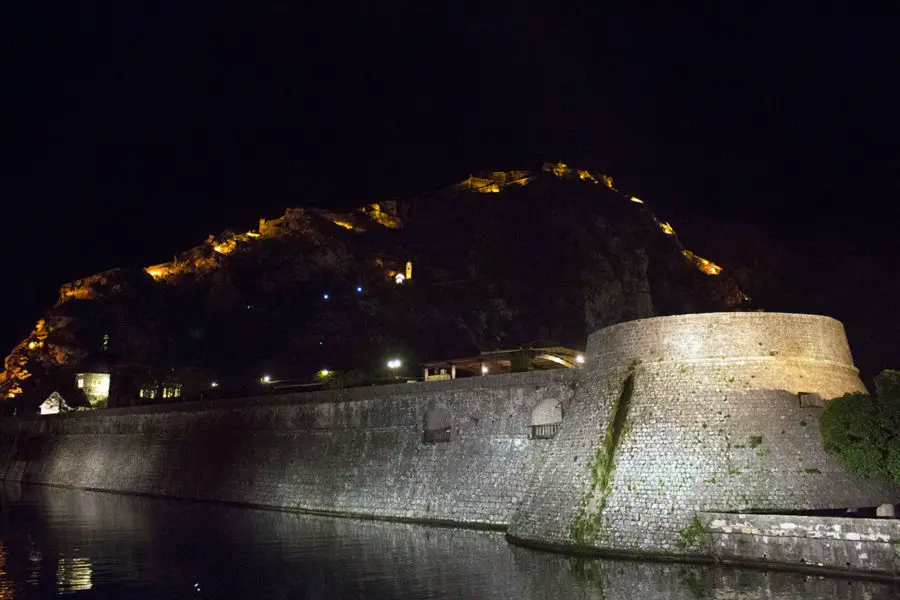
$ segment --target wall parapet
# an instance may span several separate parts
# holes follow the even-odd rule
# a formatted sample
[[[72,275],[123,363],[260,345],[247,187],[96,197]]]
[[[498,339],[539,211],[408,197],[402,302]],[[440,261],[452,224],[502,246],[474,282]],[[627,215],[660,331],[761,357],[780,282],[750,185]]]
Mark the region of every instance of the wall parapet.
[[[727,561],[767,563],[806,569],[818,569],[900,576],[900,520],[862,518],[761,514],[701,512],[698,517],[703,526],[702,544],[715,559]]]
[[[112,408],[93,411],[77,411],[52,415],[18,417],[14,419],[0,420],[0,431],[5,430],[8,425],[18,422],[26,423],[35,421],[50,422],[57,420],[102,418],[106,416],[114,416],[213,411],[301,404],[340,403],[392,398],[397,396],[445,392],[463,392],[500,389],[527,386],[537,386],[563,384],[573,381],[577,375],[574,369],[556,369],[550,370],[497,374],[481,377],[472,377],[447,380],[383,385],[251,396],[235,398]]]
[[[648,361],[661,360],[693,361],[738,359],[745,360],[766,360],[772,358],[842,367],[856,372],[843,325],[835,319],[826,316],[784,313],[733,312],[693,314],[657,317],[626,322],[604,328],[589,336],[586,353],[589,365],[605,369],[615,366],[627,366],[637,359]]]

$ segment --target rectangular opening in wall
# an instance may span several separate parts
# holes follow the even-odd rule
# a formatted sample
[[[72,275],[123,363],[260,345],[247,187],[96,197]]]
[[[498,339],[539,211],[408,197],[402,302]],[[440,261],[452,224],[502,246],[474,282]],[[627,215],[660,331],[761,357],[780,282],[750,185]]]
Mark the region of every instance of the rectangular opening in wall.
[[[800,407],[824,407],[825,403],[822,397],[818,393],[806,392],[799,392],[798,394]]]
[[[560,422],[552,423],[537,425],[533,425],[530,427],[531,431],[530,439],[550,439],[555,436],[560,426]]]
[[[425,429],[424,433],[423,442],[426,444],[442,443],[451,441],[451,427],[439,429]]]

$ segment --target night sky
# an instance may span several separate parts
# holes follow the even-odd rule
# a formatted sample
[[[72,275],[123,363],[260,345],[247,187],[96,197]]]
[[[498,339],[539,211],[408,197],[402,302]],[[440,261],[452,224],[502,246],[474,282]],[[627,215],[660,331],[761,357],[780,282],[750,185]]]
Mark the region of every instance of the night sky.
[[[287,206],[355,207],[389,197],[434,190],[482,169],[537,168],[545,160],[560,160],[613,175],[618,188],[647,200],[661,218],[678,222],[705,219],[744,220],[777,239],[790,240],[800,231],[838,241],[876,269],[859,293],[896,297],[900,179],[897,14],[858,17],[837,13],[799,18],[759,18],[737,11],[626,16],[613,12],[563,11],[563,5],[434,9],[430,3],[256,3],[161,1],[27,4],[4,17],[8,59],[0,101],[4,122],[3,224],[4,314],[0,324],[0,354],[13,346],[54,301],[60,283],[116,266],[140,266],[163,261],[227,227],[250,229],[259,217],[278,217]],[[703,240],[681,239],[689,247],[703,247]]]

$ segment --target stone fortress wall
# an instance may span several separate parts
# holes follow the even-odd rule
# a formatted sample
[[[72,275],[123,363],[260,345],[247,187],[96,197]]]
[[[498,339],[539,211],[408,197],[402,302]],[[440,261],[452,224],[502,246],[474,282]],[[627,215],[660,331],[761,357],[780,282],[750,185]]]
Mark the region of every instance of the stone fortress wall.
[[[565,404],[571,396],[572,371],[550,371],[288,395],[277,397],[139,407],[6,421],[0,425],[0,477],[12,481],[200,500],[222,501],[331,514],[501,527],[506,525],[548,440],[529,440],[532,412],[540,403]],[[452,425],[449,442],[424,444],[424,425],[435,414],[449,416]]]
[[[822,450],[818,424],[821,400],[862,389],[841,324],[827,317],[771,313],[716,313],[644,319],[612,326],[590,336],[583,368],[224,401],[137,407],[0,422],[0,477],[6,480],[167,497],[239,503],[327,514],[506,528],[509,540],[544,547],[630,554],[710,557],[716,544],[705,529],[710,513],[752,513],[869,506],[900,501],[897,488],[885,482],[857,482]],[[551,439],[533,439],[535,433],[554,435]]]
[[[518,508],[507,532],[510,540],[560,548],[576,548],[636,554],[694,555],[707,553],[700,540],[700,516],[705,512],[772,512],[869,506],[900,500],[897,489],[886,482],[861,482],[846,474],[839,463],[822,450],[818,421],[822,409],[817,398],[831,399],[846,392],[864,390],[851,356],[842,325],[828,317],[774,313],[712,313],[653,318],[623,323],[599,331],[588,338],[587,362],[580,376],[571,410],[536,471],[524,502]],[[811,393],[803,397],[813,406],[801,406],[800,393]]]

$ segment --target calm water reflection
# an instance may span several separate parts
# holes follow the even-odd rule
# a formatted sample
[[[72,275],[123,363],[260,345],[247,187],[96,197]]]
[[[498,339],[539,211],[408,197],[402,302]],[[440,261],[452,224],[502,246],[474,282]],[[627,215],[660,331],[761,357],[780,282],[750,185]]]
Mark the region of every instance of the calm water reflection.
[[[511,599],[586,598],[601,600],[664,599],[877,599],[900,598],[897,586],[780,573],[648,563],[572,559],[508,546],[500,534],[306,516],[241,508],[194,504],[52,488],[7,486],[3,495],[0,528],[0,599],[52,597],[64,593],[76,598],[309,598],[407,598],[507,598]]]

